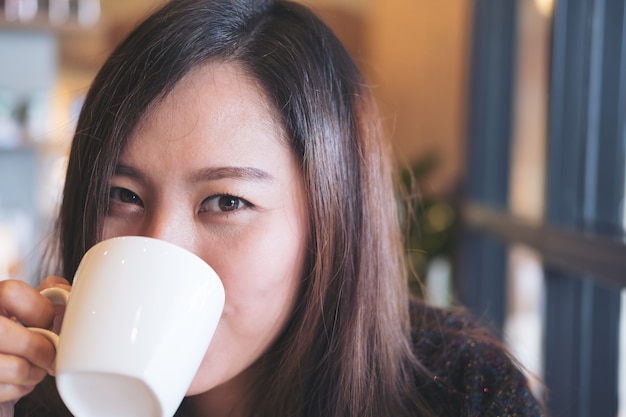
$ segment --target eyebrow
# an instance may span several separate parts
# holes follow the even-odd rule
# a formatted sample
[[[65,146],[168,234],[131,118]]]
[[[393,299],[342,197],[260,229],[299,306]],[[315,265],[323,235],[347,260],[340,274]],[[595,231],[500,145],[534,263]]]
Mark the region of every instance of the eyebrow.
[[[201,169],[192,176],[193,180],[198,181],[207,181],[223,179],[229,179],[248,180],[262,182],[270,182],[275,178],[270,174],[263,170],[251,167],[230,167],[214,167]]]
[[[274,180],[274,177],[266,171],[256,168],[250,167],[238,167],[228,166],[226,167],[213,167],[200,169],[191,176],[191,180],[195,182],[210,181],[224,179],[246,180],[258,182],[270,182]],[[146,176],[139,170],[131,166],[119,164],[115,168],[114,175],[120,175],[145,180]]]

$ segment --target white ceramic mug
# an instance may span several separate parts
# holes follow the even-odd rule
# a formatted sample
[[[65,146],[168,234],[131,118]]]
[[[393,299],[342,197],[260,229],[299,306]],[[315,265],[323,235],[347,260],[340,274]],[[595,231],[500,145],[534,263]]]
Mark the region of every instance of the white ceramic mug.
[[[222,313],[224,302],[224,289],[218,276],[209,265],[191,252],[169,243],[150,238],[132,236],[109,239],[96,244],[85,255],[76,272],[71,293],[58,288],[49,289],[42,292],[55,303],[68,303],[59,337],[50,331],[35,329],[50,338],[57,347],[56,368],[57,386],[62,399],[72,413],[78,417],[171,416],[175,413],[200,365]]]

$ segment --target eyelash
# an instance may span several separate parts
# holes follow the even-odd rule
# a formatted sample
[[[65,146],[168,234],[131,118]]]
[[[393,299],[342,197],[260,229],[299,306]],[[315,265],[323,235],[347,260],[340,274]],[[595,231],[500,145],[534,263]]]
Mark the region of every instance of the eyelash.
[[[247,208],[253,208],[252,204],[243,198],[232,194],[215,194],[203,200],[200,206],[199,212],[216,213],[222,213],[229,214]],[[143,207],[144,203],[138,195],[130,190],[122,187],[111,187],[109,192],[110,200],[115,203],[124,204],[135,205]],[[236,202],[236,207],[229,209],[224,209],[223,204],[233,203]],[[216,210],[207,210],[206,208],[210,203],[217,204]]]

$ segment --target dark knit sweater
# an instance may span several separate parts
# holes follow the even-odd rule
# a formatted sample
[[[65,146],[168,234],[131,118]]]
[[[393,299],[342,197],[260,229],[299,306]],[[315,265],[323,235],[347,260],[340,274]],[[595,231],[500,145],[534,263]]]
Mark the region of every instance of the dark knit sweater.
[[[477,324],[466,312],[442,310],[416,305],[413,309],[414,322],[412,335],[416,355],[431,374],[428,379],[420,382],[420,390],[427,402],[438,417],[467,417],[482,416],[486,417],[541,416],[546,415],[539,403],[530,391],[527,379],[499,341],[484,327]]]

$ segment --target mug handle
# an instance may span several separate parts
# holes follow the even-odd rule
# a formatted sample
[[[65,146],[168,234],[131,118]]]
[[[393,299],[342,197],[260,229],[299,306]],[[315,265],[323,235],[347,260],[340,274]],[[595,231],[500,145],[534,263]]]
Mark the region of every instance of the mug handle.
[[[56,287],[52,287],[41,291],[41,294],[48,298],[54,305],[67,305],[70,292],[62,288]],[[49,330],[35,327],[28,327],[28,329],[32,331],[40,334],[46,337],[54,346],[58,351],[59,341],[59,336],[53,332]]]

